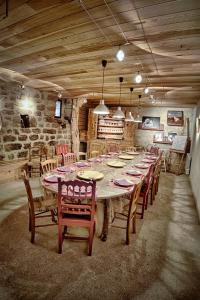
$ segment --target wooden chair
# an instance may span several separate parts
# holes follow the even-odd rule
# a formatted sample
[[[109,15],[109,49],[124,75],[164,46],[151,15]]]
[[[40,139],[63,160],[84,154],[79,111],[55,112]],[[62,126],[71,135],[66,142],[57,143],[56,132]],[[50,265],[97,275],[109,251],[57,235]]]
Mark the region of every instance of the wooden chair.
[[[145,179],[142,186],[139,199],[137,204],[141,206],[141,211],[137,211],[137,215],[138,213],[141,217],[142,220],[144,216],[144,212],[146,208],[147,210],[149,196],[151,195],[151,190],[153,179],[153,175],[155,167],[155,164],[151,164],[150,168],[149,169],[148,174]]]
[[[130,238],[131,227],[132,225],[132,232],[135,233],[136,233],[136,217],[137,207],[137,203],[140,193],[143,181],[144,178],[142,176],[141,181],[141,182],[135,185],[134,189],[130,196],[130,199],[123,199],[123,201],[125,204],[123,207],[122,212],[115,212],[114,215],[112,227],[116,227],[118,228],[125,229],[126,231],[126,242],[127,246],[130,242]],[[124,220],[126,223],[126,227],[122,227],[114,224],[114,221],[117,220],[117,219],[123,222]]]
[[[108,143],[107,148],[107,153],[112,152],[119,152],[119,143]]]
[[[151,146],[150,150],[150,154],[151,153],[157,156],[159,155],[160,148],[156,146]]]
[[[153,179],[151,189],[151,202],[149,203],[153,204],[153,202],[155,199],[155,197],[158,191],[159,181],[161,169],[161,159],[159,159],[155,167],[155,169],[153,173]]]
[[[88,182],[78,180],[62,181],[62,183],[60,178],[58,184],[58,245],[58,253],[62,253],[62,247],[64,239],[69,239],[88,240],[88,255],[92,255],[92,249],[93,239],[95,231],[95,220],[96,198],[95,194],[96,192],[96,182],[92,181]],[[88,237],[70,235],[68,232],[68,227],[84,227],[89,229],[89,233]],[[64,195],[62,191],[64,187]]]
[[[49,159],[47,160],[46,160],[42,162],[41,161],[41,166],[42,174],[44,174],[51,171],[52,170],[56,168],[58,164],[57,163],[57,159]]]
[[[34,243],[35,239],[35,228],[39,227],[43,227],[55,225],[57,224],[56,217],[57,212],[56,209],[56,201],[54,197],[45,200],[44,196],[34,197],[33,198],[31,187],[29,181],[29,180],[25,174],[24,174],[23,178],[27,194],[28,199],[29,215],[29,230],[31,233],[31,243]],[[36,226],[36,220],[40,218],[44,218],[46,217],[51,217],[52,223],[38,224]],[[47,213],[50,212],[50,214]]]
[[[41,162],[43,159],[47,159],[47,152],[45,147],[43,146],[33,146],[28,149],[28,157],[27,168],[27,172],[29,175],[30,178],[33,175],[40,176],[41,174]]]
[[[103,152],[102,144],[98,143],[92,143],[90,149],[90,158],[96,157],[104,153]]]
[[[126,148],[127,153],[129,151],[132,152],[130,151],[136,152],[136,147],[132,146],[130,146]]]
[[[64,165],[63,155],[66,155],[69,151],[69,145],[65,144],[58,144],[55,146],[55,150],[57,158],[58,164],[62,166]]]
[[[74,153],[68,153],[64,155],[63,154],[63,159],[64,165],[66,165],[70,164],[74,162],[76,162],[77,158],[76,154]]]

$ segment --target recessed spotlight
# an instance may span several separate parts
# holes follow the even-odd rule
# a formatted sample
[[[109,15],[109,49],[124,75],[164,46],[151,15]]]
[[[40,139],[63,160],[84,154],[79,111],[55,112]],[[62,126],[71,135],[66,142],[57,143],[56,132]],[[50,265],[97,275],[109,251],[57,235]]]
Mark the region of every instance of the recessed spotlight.
[[[121,49],[120,48],[117,52],[116,57],[118,60],[119,61],[123,61],[125,56],[124,51]]]
[[[138,71],[138,73],[135,77],[135,82],[139,84],[140,83],[142,82],[142,76]]]

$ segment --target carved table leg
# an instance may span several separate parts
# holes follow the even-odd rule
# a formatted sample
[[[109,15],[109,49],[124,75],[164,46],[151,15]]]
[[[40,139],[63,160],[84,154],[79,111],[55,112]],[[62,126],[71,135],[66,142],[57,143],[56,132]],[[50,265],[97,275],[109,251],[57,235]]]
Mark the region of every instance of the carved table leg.
[[[110,199],[104,199],[104,216],[103,225],[102,232],[100,237],[102,241],[106,241],[107,239],[108,231],[109,215],[109,203]]]

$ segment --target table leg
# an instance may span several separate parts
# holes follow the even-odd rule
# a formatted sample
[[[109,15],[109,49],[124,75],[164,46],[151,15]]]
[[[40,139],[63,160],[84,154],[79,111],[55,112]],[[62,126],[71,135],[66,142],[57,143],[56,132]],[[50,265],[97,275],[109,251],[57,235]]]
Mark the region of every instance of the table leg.
[[[109,203],[110,199],[104,199],[104,216],[103,225],[102,232],[100,237],[102,241],[106,241],[107,239],[108,231],[109,215]]]

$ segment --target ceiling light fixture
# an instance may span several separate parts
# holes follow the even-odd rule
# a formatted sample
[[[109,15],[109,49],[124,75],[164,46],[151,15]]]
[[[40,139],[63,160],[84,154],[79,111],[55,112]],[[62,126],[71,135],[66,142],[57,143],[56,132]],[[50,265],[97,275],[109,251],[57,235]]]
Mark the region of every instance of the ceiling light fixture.
[[[117,119],[121,119],[125,118],[125,116],[122,110],[121,109],[120,103],[121,97],[121,85],[123,81],[123,77],[119,77],[120,87],[120,92],[119,101],[119,105],[116,111],[113,116],[113,118]]]
[[[149,87],[147,85],[144,90],[144,93],[147,94],[149,93]]]
[[[119,49],[116,54],[116,56],[117,60],[121,62],[122,61],[124,60],[125,54],[123,50],[119,47]]]
[[[138,70],[138,73],[135,77],[135,82],[139,84],[140,83],[142,82],[142,76]]]
[[[107,115],[109,114],[109,110],[105,104],[104,103],[103,97],[104,91],[104,74],[105,68],[107,64],[107,60],[102,60],[103,74],[102,90],[102,99],[100,101],[98,107],[97,105],[93,112],[95,114],[103,115]]]
[[[62,93],[60,92],[58,92],[58,98],[61,99],[62,97]]]
[[[133,112],[129,111],[127,116],[125,120],[127,122],[134,122],[134,116],[133,118],[132,113]],[[132,105],[132,99],[133,87],[131,87],[130,90],[130,105]]]
[[[134,122],[138,123],[142,122],[141,115],[141,108],[140,103],[141,95],[138,96],[139,100],[139,105],[138,103],[136,118],[135,117]]]

